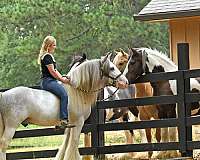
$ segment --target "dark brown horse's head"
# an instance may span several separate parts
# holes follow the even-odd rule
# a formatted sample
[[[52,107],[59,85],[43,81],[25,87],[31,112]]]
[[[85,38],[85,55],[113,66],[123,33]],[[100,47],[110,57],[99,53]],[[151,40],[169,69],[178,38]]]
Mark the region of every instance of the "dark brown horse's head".
[[[144,73],[146,68],[145,69],[146,65],[146,57],[143,52],[142,50],[134,49],[135,48],[130,48],[129,51],[129,56],[130,54],[129,60],[124,71],[125,76],[126,76],[129,81],[129,83],[134,83],[135,80]]]

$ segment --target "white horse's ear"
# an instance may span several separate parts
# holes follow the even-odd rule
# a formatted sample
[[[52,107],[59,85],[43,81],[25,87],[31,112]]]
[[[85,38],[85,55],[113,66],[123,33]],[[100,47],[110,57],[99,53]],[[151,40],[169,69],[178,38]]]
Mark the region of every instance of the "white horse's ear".
[[[103,65],[108,58],[109,54],[107,54],[107,55],[101,58],[101,62]]]
[[[108,54],[108,58],[111,62],[111,58],[113,54],[114,53],[110,52]]]
[[[82,60],[86,60],[87,59],[87,55],[84,53],[83,52],[82,59]]]

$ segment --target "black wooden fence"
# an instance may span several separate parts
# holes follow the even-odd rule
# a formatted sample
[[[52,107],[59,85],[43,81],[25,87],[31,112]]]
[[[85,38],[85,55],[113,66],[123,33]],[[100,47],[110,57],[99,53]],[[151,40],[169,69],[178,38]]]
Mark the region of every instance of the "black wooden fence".
[[[165,96],[141,98],[119,100],[113,101],[98,101],[96,107],[93,108],[92,116],[93,118],[92,124],[85,124],[83,128],[82,132],[91,132],[92,140],[92,147],[84,148],[79,148],[80,154],[83,155],[93,155],[97,159],[103,159],[104,154],[118,153],[133,152],[154,151],[175,150],[180,150],[183,156],[192,156],[193,149],[200,149],[200,141],[192,141],[192,130],[191,126],[200,123],[200,116],[190,117],[189,109],[188,104],[194,102],[200,101],[200,94],[194,93],[189,93],[190,87],[189,82],[189,78],[200,77],[200,70],[189,70],[189,45],[184,43],[185,44],[178,44],[178,48],[179,70],[175,72],[163,73],[157,73],[149,75],[144,76],[136,82],[154,82],[164,80],[176,80],[177,84],[177,95],[169,96]],[[156,120],[146,121],[141,121],[122,123],[113,123],[105,124],[103,121],[103,109],[110,108],[126,107],[135,105],[136,106],[140,106],[154,104],[174,104],[176,103],[178,107],[178,117],[171,119]],[[158,128],[163,128],[165,127],[178,127],[179,134],[178,138],[178,142],[138,144],[116,145],[108,146],[104,146],[104,131],[130,130],[133,129]],[[7,154],[7,159],[19,159],[42,158],[54,157],[57,151],[58,150],[46,150],[44,151],[36,151],[15,153],[11,153]],[[33,137],[58,135],[63,134],[63,130],[56,130],[53,128],[47,128],[45,129],[40,129],[21,131],[17,131],[14,138]]]

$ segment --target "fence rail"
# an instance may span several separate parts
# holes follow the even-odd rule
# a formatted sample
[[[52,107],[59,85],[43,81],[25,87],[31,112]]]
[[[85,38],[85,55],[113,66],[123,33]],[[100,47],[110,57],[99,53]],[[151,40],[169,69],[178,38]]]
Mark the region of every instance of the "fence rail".
[[[83,128],[82,132],[91,132],[92,138],[92,147],[84,148],[79,148],[80,154],[85,155],[95,155],[95,157],[99,157],[100,155],[114,153],[135,152],[150,151],[173,150],[180,150],[183,156],[192,156],[192,149],[200,149],[200,142],[198,141],[193,142],[191,136],[191,126],[195,125],[200,123],[200,116],[191,117],[187,109],[188,103],[200,101],[200,94],[194,93],[189,93],[189,78],[200,77],[200,70],[188,70],[188,64],[184,64],[188,61],[183,59],[183,57],[187,57],[188,51],[188,44],[178,44],[179,60],[179,71],[174,72],[149,74],[138,79],[136,83],[143,82],[154,82],[164,80],[176,80],[177,88],[177,95],[169,96],[165,96],[153,97],[130,99],[111,101],[98,101],[96,107],[93,108],[92,116],[94,120],[92,124],[85,124]],[[178,107],[178,118],[169,119],[142,121],[122,123],[104,124],[102,119],[103,115],[102,110],[108,108],[114,108],[132,106],[141,106],[155,104],[174,104],[176,103]],[[177,142],[160,143],[142,144],[136,144],[120,145],[106,146],[104,144],[104,131],[123,130],[139,129],[150,128],[162,128],[164,127],[178,127],[179,135],[179,141]],[[14,137],[15,138],[29,137],[46,136],[58,135],[63,134],[64,130],[56,130],[53,128],[44,128],[46,129],[41,129],[21,131],[17,131]],[[6,156],[10,159],[45,158],[54,157],[57,151],[58,150],[46,150],[44,151],[23,152],[19,153],[10,153]],[[181,59],[180,55],[182,56],[182,60]]]

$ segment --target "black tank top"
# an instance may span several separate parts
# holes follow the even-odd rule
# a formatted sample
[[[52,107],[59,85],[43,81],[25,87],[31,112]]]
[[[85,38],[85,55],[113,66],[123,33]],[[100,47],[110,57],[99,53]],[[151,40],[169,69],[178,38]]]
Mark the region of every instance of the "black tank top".
[[[54,69],[56,69],[56,62],[53,57],[52,55],[48,54],[44,55],[44,56],[41,60],[41,70],[42,74],[41,77],[44,78],[48,78],[49,77],[55,79],[50,73],[47,67],[47,65],[52,64],[54,65]]]

